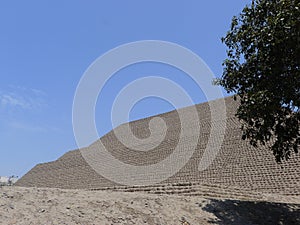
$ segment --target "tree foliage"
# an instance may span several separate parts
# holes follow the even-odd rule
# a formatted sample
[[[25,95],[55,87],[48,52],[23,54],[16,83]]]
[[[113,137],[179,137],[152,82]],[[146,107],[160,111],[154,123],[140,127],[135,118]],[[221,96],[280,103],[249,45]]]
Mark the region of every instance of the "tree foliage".
[[[224,70],[221,78],[215,82],[224,87],[228,93],[235,93],[238,98],[240,105],[236,114],[238,118],[242,121],[243,139],[248,139],[253,146],[263,145],[267,145],[272,149],[277,162],[289,159],[292,152],[298,152],[300,144],[300,25],[300,5],[299,0],[253,0],[251,5],[246,6],[241,13],[237,17],[233,17],[230,29],[222,40],[227,45],[227,58],[223,64]]]

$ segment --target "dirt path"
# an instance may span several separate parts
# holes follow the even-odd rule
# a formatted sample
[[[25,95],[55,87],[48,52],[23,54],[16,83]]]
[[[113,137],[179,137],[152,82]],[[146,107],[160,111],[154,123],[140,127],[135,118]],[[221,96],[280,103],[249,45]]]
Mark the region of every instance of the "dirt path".
[[[129,193],[105,191],[69,190],[39,188],[2,187],[0,190],[0,224],[8,225],[11,224],[20,224],[24,225],[31,224],[56,224],[75,224],[88,225],[93,224],[97,225],[126,224],[188,225],[201,224],[199,225],[212,224],[241,224],[245,225],[250,224],[300,224],[300,204],[293,204],[231,200],[219,199],[208,199],[197,196],[193,197],[170,195],[160,195],[141,193]],[[283,198],[280,202],[284,202]]]

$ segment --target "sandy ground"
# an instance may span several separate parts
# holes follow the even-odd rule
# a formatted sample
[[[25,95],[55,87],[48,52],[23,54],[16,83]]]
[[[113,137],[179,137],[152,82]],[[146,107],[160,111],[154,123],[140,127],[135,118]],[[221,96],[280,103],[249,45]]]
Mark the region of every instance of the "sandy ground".
[[[73,190],[50,189],[42,188],[0,187],[0,224],[20,224],[24,225],[29,224],[47,225],[54,224],[77,224],[86,225],[95,224],[99,225],[124,224],[186,225],[227,224],[247,225],[254,224],[300,224],[300,205],[296,202],[287,204],[285,203],[242,201],[225,199],[208,199],[201,197],[192,197],[168,195],[161,195],[138,193],[130,193],[103,191]],[[284,202],[284,197],[280,202]]]

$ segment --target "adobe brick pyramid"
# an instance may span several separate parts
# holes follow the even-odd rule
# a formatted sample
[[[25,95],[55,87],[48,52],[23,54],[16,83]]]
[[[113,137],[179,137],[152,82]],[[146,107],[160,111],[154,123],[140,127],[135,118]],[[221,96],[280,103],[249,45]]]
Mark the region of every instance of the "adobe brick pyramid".
[[[199,171],[198,166],[203,153],[208,141],[211,126],[220,126],[220,121],[211,121],[209,103],[204,103],[196,105],[200,120],[200,134],[194,134],[200,136],[197,147],[191,158],[188,162],[181,170],[171,177],[164,181],[159,185],[194,183],[213,185],[220,185],[223,187],[233,187],[237,189],[243,190],[286,195],[300,195],[300,159],[299,155],[293,155],[288,163],[277,164],[271,151],[267,147],[254,148],[246,142],[241,140],[240,123],[234,115],[239,102],[233,100],[233,96],[225,99],[227,115],[225,137],[220,150],[212,164],[205,171]],[[16,184],[17,186],[34,187],[43,187],[81,189],[100,189],[121,187],[121,185],[113,182],[96,173],[86,162],[78,149],[67,153],[55,161],[47,163],[38,164],[19,180]],[[113,130],[100,139],[110,153],[116,158],[125,163],[135,165],[149,165],[160,161],[170,155],[178,142],[180,130],[180,122],[177,110],[159,115],[157,115],[164,119],[168,128],[166,137],[160,145],[152,150],[146,152],[142,152],[130,149],[124,146],[116,137]],[[145,138],[150,135],[149,126],[149,121],[152,117],[130,122],[129,124],[134,134],[140,138]],[[189,113],[190,107],[180,109],[185,113]],[[98,142],[91,144],[88,148],[94,148]],[[189,134],[193,136],[193,130],[192,126]],[[217,105],[219,100],[213,101]]]

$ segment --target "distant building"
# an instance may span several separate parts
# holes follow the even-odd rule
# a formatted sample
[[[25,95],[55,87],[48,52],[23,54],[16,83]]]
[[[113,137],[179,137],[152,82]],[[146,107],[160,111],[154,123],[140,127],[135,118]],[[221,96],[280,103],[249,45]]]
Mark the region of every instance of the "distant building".
[[[17,176],[12,176],[8,177],[4,176],[0,176],[0,185],[11,185],[17,182],[18,178]]]
[[[8,177],[0,176],[0,183],[8,183],[9,178]]]

